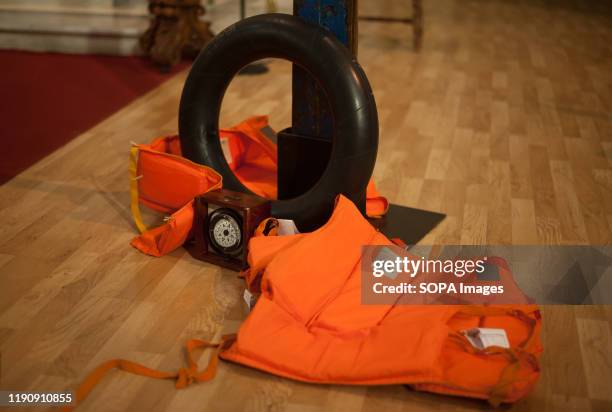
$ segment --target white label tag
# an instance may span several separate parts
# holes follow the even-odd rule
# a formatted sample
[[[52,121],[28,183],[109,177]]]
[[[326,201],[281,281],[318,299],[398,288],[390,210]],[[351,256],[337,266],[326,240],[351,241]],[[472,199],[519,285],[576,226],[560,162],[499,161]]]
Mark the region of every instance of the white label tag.
[[[247,289],[244,290],[243,298],[247,305],[248,310],[251,311],[257,301],[259,295],[254,295]]]
[[[245,289],[243,294],[243,298],[250,310],[251,300],[253,295],[252,295],[248,289]]]
[[[277,232],[279,236],[282,236],[298,234],[299,232],[296,226],[294,221],[290,219],[277,219],[279,225],[278,228]]]
[[[230,148],[229,139],[223,136],[220,140],[223,153],[226,159],[228,164],[231,165],[233,161],[233,159]]]
[[[485,349],[492,346],[496,346],[504,348],[511,348],[506,333],[504,329],[488,328],[473,328],[462,332],[471,344],[478,349]]]

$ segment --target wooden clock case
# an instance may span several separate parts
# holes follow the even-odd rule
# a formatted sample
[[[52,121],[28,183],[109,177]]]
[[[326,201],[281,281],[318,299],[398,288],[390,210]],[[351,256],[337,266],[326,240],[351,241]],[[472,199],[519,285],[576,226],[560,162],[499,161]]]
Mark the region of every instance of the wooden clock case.
[[[255,195],[222,189],[205,193],[196,197],[194,205],[195,210],[194,225],[194,239],[189,248],[190,254],[197,259],[234,270],[239,271],[247,268],[248,241],[261,221],[270,216],[270,201]],[[209,215],[219,208],[229,209],[241,218],[242,245],[239,253],[229,255],[216,250],[210,243],[208,225]]]

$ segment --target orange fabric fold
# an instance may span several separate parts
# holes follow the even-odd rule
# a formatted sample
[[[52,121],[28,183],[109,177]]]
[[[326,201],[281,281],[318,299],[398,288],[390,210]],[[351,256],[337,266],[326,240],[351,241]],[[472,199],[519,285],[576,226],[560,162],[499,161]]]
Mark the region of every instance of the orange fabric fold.
[[[159,257],[169,253],[183,245],[189,237],[192,229],[194,214],[193,199],[169,217],[165,223],[145,232],[131,240],[131,245],[142,252],[152,256]]]

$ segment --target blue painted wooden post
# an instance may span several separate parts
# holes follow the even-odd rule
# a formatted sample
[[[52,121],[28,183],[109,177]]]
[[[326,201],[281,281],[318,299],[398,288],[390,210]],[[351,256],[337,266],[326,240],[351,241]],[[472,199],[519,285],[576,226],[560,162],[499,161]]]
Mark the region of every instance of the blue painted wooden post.
[[[327,166],[332,147],[331,143],[333,132],[333,120],[326,96],[317,83],[308,72],[294,64],[293,69],[292,96],[292,127],[278,133],[278,199],[293,198],[303,193],[315,184]],[[320,25],[335,34],[337,38],[351,50],[356,50],[356,32],[357,24],[355,11],[357,0],[294,0],[294,14],[308,22]]]
[[[292,128],[280,132],[278,136],[279,163],[278,188],[278,195],[280,199],[292,198],[303,193],[314,184],[326,166],[331,147],[331,139],[333,131],[333,124],[328,105],[323,93],[307,72],[293,65],[293,85]],[[294,14],[309,22],[318,24],[331,31],[356,55],[357,45],[357,0],[294,0]],[[437,213],[391,204],[387,215],[383,218],[371,220],[372,224],[389,238],[398,237],[408,244],[415,244],[444,219],[445,215]],[[365,192],[363,202],[365,205]]]
[[[292,131],[297,134],[307,136],[331,139],[333,125],[329,107],[324,94],[314,79],[304,70],[294,64],[293,71],[292,96]],[[357,0],[294,0],[294,14],[308,22],[320,25],[335,34],[337,38],[356,54],[357,46]]]

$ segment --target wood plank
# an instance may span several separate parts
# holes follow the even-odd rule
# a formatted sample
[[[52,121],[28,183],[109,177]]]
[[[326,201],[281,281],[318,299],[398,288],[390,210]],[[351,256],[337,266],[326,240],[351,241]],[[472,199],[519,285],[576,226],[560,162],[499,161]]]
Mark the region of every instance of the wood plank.
[[[580,319],[576,321],[587,385],[587,388],[590,398],[599,400],[612,401],[612,394],[610,391],[609,384],[612,380],[612,363],[610,357],[612,353],[612,341],[609,322],[589,319]]]

